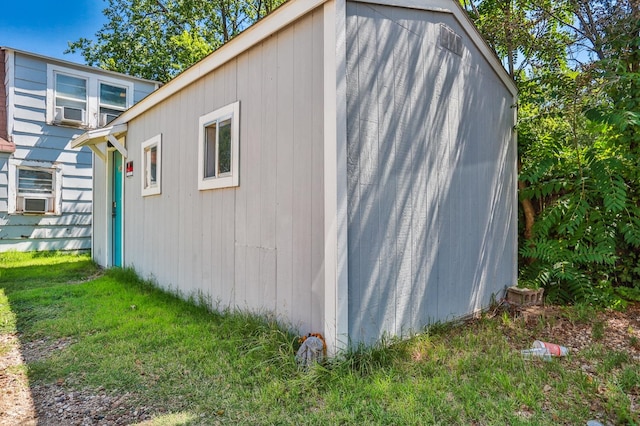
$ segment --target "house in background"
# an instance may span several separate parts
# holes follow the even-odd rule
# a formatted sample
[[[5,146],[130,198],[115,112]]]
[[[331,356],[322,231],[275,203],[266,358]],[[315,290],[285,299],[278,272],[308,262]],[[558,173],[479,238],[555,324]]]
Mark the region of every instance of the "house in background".
[[[120,74],[3,47],[0,51],[0,252],[11,250],[23,251],[44,250],[89,250],[91,242],[92,178],[92,157],[90,149],[71,149],[70,141],[87,130],[105,125],[158,87],[156,82],[133,78]]]
[[[477,312],[516,281],[517,235],[515,85],[455,0],[292,0],[116,118],[110,125],[84,133],[71,145],[95,147],[93,258],[103,266],[125,264],[167,289],[211,298],[212,306],[273,313],[301,332],[323,332],[331,351],[359,341],[369,344],[386,335],[405,335],[435,321],[446,321]]]

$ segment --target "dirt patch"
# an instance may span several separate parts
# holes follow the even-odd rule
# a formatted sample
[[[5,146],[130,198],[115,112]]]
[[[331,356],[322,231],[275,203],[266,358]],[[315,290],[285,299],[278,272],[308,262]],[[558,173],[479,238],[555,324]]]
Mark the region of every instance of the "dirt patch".
[[[12,334],[0,335],[0,386],[2,390],[0,401],[0,426],[20,426],[97,425],[126,425],[139,423],[151,419],[151,408],[139,405],[137,397],[129,393],[123,394],[107,393],[104,389],[73,391],[66,389],[63,378],[51,385],[29,385],[25,364],[44,360],[56,352],[66,348],[75,343],[74,339],[69,338],[55,339],[40,339],[20,345],[18,337]]]
[[[151,419],[151,408],[137,405],[137,398],[129,392],[121,395],[107,392],[102,388],[95,391],[73,391],[65,390],[62,383],[53,385],[35,386],[31,389],[37,412],[38,425],[48,426],[67,425],[125,425],[136,424]]]
[[[582,360],[581,354],[597,345],[626,354],[636,362],[640,362],[640,303],[630,305],[625,312],[610,310],[594,313],[595,317],[590,317],[588,321],[572,320],[563,313],[563,308],[555,306],[547,307],[530,307],[519,311],[517,315],[527,323],[527,328],[535,329],[537,323],[546,324],[535,338],[541,340],[556,343],[569,348],[574,362]]]
[[[21,353],[25,362],[30,363],[44,360],[56,351],[62,350],[75,343],[75,340],[71,338],[62,338],[57,340],[49,339],[41,339],[30,342],[27,342],[22,345]]]
[[[0,334],[0,390],[0,425],[37,425],[37,418],[34,403],[31,394],[23,358],[20,349],[19,341],[16,335],[12,334]]]

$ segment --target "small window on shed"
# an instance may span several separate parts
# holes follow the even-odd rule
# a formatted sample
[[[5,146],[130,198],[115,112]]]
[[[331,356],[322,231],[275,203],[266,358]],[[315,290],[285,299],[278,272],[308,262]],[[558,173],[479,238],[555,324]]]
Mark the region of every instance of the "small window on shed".
[[[142,196],[156,195],[161,193],[161,136],[160,134],[142,143],[141,148],[142,166]]]
[[[203,190],[238,186],[239,182],[239,102],[236,102],[200,117],[199,122],[200,131],[199,135],[198,178],[198,189]]]

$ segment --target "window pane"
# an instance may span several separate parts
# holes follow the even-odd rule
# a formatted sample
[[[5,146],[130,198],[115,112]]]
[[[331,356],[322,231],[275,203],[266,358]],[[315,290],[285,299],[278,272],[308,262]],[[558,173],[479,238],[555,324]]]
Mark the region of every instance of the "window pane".
[[[48,171],[25,169],[18,169],[18,191],[22,193],[53,194],[53,173]]]
[[[231,119],[228,119],[219,123],[219,174],[222,174],[231,172]]]
[[[85,102],[77,101],[66,99],[56,98],[56,106],[59,107],[68,107],[75,108],[80,110],[84,110],[85,108],[86,103]]]
[[[104,107],[100,107],[100,113],[102,118],[102,114],[106,114],[105,119],[105,121],[100,123],[101,124],[107,124],[114,120],[114,119],[122,113],[122,111]]]
[[[56,95],[83,101],[86,101],[86,79],[60,74],[56,74]]]
[[[149,150],[149,186],[154,186],[157,182],[156,174],[157,166],[157,146],[152,146]]]
[[[204,178],[213,177],[215,176],[215,153],[216,131],[216,123],[213,124],[205,128],[206,134],[205,147],[205,151]]]
[[[100,87],[100,104],[125,109],[126,107],[126,88],[114,86],[112,86],[101,82]]]

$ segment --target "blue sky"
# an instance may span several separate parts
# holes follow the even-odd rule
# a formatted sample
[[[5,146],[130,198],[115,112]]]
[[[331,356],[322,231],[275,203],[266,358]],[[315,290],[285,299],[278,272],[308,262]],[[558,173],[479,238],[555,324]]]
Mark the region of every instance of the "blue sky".
[[[76,40],[82,37],[95,39],[95,34],[106,21],[101,11],[108,5],[105,0],[0,0],[2,4],[0,16],[0,46],[4,46],[79,63],[85,63],[81,55],[62,54],[67,48],[67,42]]]

